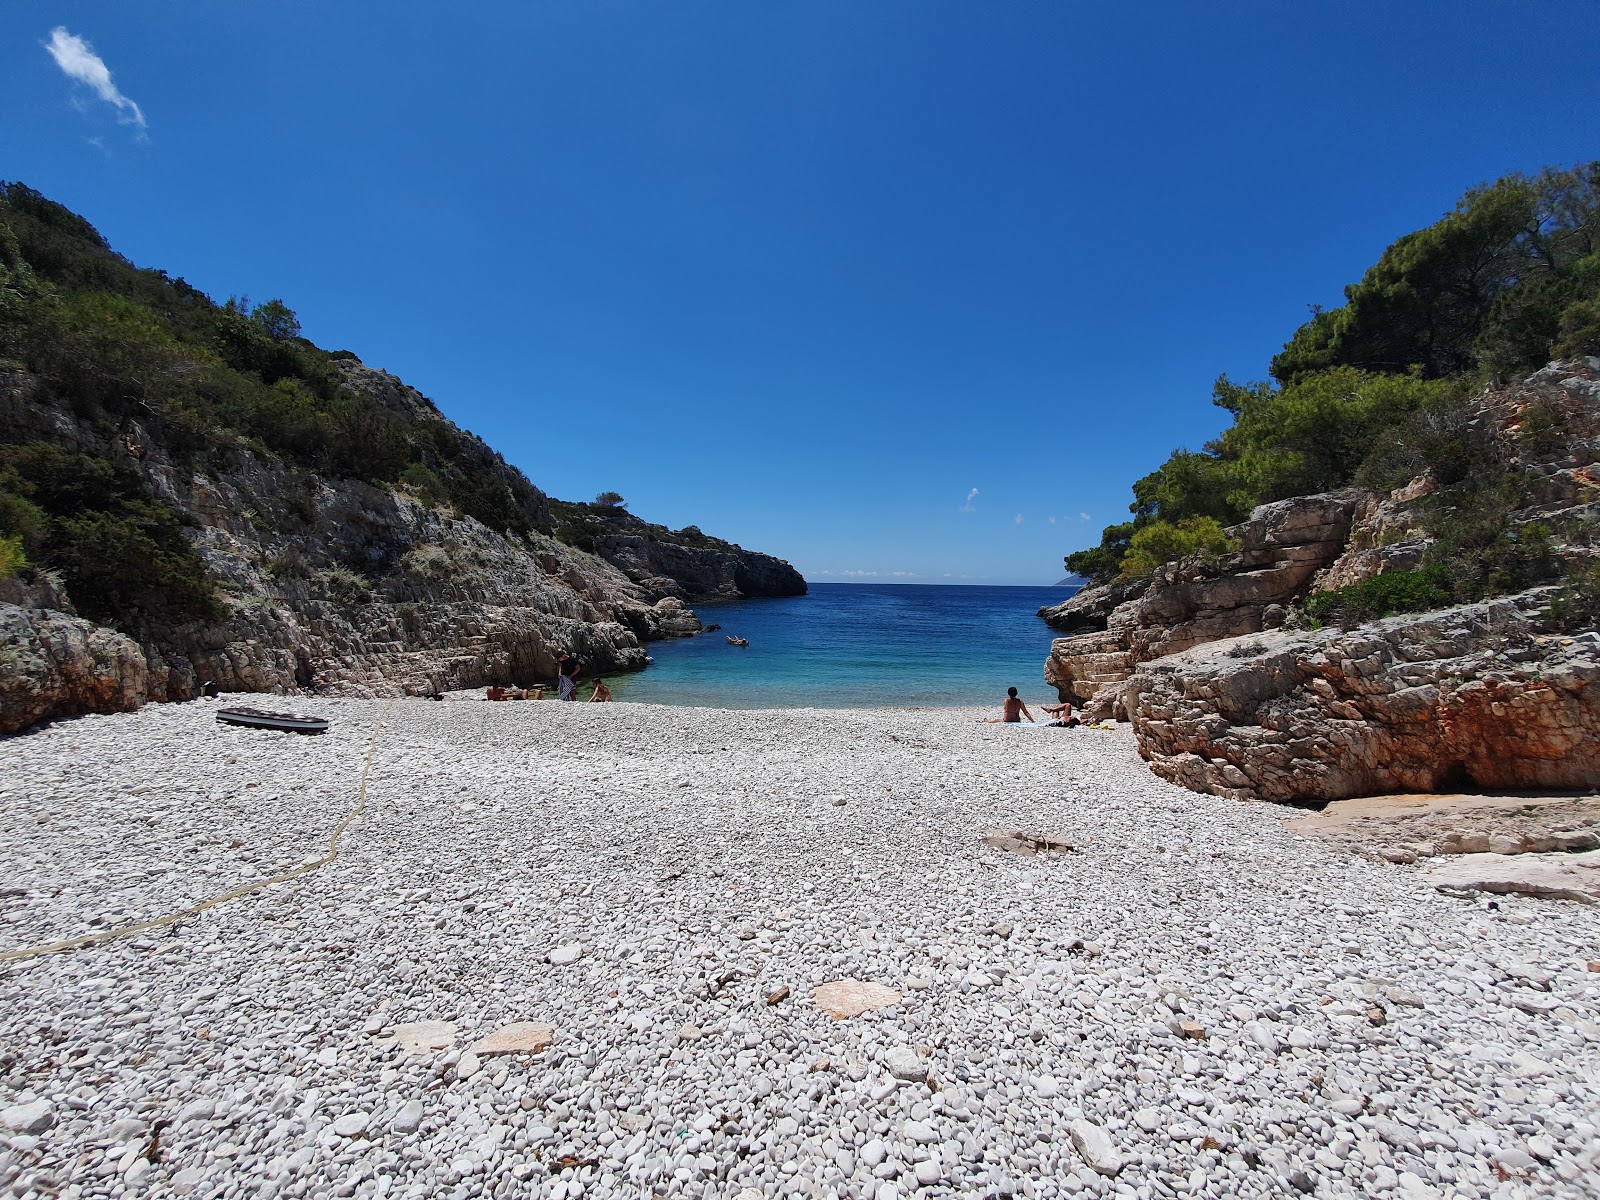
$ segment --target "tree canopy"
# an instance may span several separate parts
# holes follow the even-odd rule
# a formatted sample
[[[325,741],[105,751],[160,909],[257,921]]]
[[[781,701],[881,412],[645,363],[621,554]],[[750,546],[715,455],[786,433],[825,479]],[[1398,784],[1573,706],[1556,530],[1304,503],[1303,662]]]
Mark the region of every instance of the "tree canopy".
[[[1270,362],[1271,380],[1239,384],[1219,377],[1211,401],[1230,415],[1232,425],[1198,451],[1178,448],[1158,470],[1133,483],[1132,521],[1107,526],[1099,546],[1065,556],[1068,569],[1096,580],[1147,573],[1163,561],[1217,545],[1211,529],[1240,521],[1259,503],[1366,482],[1395,484],[1394,472],[1435,462],[1445,475],[1463,458],[1456,417],[1468,396],[1488,382],[1524,375],[1559,357],[1600,353],[1600,161],[1532,176],[1513,175],[1471,191],[1437,223],[1398,239],[1345,295],[1344,306],[1314,313]]]

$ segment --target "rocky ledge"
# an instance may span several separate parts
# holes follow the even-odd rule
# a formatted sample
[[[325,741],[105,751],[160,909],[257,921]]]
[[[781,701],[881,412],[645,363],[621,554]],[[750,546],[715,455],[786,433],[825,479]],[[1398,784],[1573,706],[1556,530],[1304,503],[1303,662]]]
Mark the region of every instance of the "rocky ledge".
[[[1039,611],[1048,623],[1073,635],[1054,640],[1044,677],[1065,698],[1084,708],[1088,718],[1127,717],[1120,686],[1139,663],[1216,640],[1278,627],[1317,572],[1334,563],[1347,544],[1361,492],[1348,491],[1282,501],[1258,507],[1236,531],[1240,552],[1217,560],[1188,559],[1159,568],[1148,580],[1124,581],[1084,590],[1063,604]]]
[[[1215,796],[1287,802],[1324,801],[1385,792],[1426,792],[1472,788],[1594,789],[1600,782],[1600,633],[1567,636],[1545,632],[1551,589],[1536,589],[1517,596],[1426,614],[1385,619],[1349,630],[1276,631],[1219,641],[1141,664],[1126,683],[1125,702],[1143,756],[1160,777]]]

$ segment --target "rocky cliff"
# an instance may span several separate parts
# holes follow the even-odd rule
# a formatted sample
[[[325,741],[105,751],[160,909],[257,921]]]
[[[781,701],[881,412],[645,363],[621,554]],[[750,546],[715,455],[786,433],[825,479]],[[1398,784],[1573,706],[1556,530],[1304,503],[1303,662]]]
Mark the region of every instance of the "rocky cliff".
[[[1357,488],[1263,505],[1234,530],[1237,553],[1169,563],[1146,578],[1092,588],[1040,614],[1068,635],[1054,641],[1044,677],[1090,716],[1128,718],[1154,771],[1194,789],[1243,798],[1314,802],[1379,792],[1465,787],[1596,788],[1600,776],[1600,640],[1593,636],[1600,488],[1600,358],[1556,363],[1514,386],[1488,389],[1468,409],[1460,471],[1492,474],[1502,486],[1479,493],[1475,509],[1432,470],[1385,494]],[[1491,547],[1493,569],[1503,578],[1543,575],[1558,582],[1487,602],[1374,619],[1373,606],[1422,607],[1448,590],[1431,551],[1476,537]]]
[[[314,689],[361,695],[415,693],[553,678],[560,653],[576,653],[596,672],[643,668],[648,640],[695,633],[701,626],[686,601],[804,592],[805,584],[789,565],[691,530],[670,531],[617,510],[599,538],[573,532],[572,512],[592,507],[554,501],[416,390],[346,353],[329,354],[298,338],[292,313],[280,305],[218,307],[184,283],[126,264],[83,219],[16,185],[5,185],[0,211],[0,558],[0,732],[12,732],[49,717],[190,697],[207,680],[226,690],[281,692]]]
[[[152,620],[125,633],[83,620],[49,571],[38,574],[43,587],[13,586],[0,609],[8,671],[0,690],[0,728],[16,730],[47,716],[131,706],[147,699],[186,699],[208,679],[226,690],[284,692],[313,688],[364,695],[433,691],[553,677],[559,653],[577,653],[596,670],[632,670],[646,665],[646,640],[696,631],[700,625],[676,598],[660,602],[608,563],[535,529],[511,534],[404,489],[309,475],[270,455],[238,446],[223,463],[199,472],[176,460],[163,440],[133,421],[115,432],[80,421],[53,405],[38,380],[13,371],[0,378],[0,416],[13,443],[37,444],[42,435],[86,461],[113,458],[132,469],[151,495],[188,519],[187,537],[221,604],[213,619],[170,624]],[[344,376],[417,405],[416,419],[454,427],[387,376],[346,361]],[[486,461],[516,479],[485,447]]]
[[[1550,629],[1554,589],[1538,589],[1517,596],[1443,611],[1384,619],[1350,630],[1283,631],[1226,639],[1141,664],[1126,685],[1124,701],[1144,755],[1158,775],[1198,791],[1244,799],[1302,802],[1390,792],[1427,792],[1479,788],[1600,789],[1600,634],[1569,635]]]

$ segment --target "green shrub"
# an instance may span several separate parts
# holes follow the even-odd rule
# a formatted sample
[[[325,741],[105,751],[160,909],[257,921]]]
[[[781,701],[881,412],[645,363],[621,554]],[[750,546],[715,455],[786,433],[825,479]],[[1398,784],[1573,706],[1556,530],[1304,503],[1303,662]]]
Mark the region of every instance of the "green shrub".
[[[1124,578],[1132,579],[1146,576],[1165,563],[1192,556],[1220,557],[1238,551],[1238,541],[1229,537],[1215,518],[1202,516],[1186,518],[1174,524],[1160,521],[1147,525],[1134,533],[1121,564],[1121,572]]]
[[[372,599],[372,583],[366,577],[344,565],[337,563],[321,571],[322,582],[330,598],[336,602],[348,606],[353,606],[366,603]]]
[[[586,526],[576,523],[567,523],[556,526],[553,536],[562,543],[587,553],[593,553],[596,545],[594,536]]]
[[[117,512],[89,511],[56,521],[51,558],[63,572],[71,599],[83,617],[134,632],[143,632],[152,626],[218,619],[223,613],[205,565],[181,532],[184,521],[174,510],[152,503],[125,501]]]
[[[0,578],[10,578],[29,565],[21,537],[14,535],[0,535]]]
[[[398,483],[401,488],[434,506],[443,506],[449,503],[448,490],[443,479],[434,471],[420,462],[411,462],[400,475]]]
[[[1554,628],[1569,632],[1588,632],[1600,627],[1600,563],[1591,561],[1583,566],[1573,569],[1564,584],[1552,597],[1546,616]]]
[[[1449,605],[1452,599],[1448,573],[1443,566],[1430,566],[1419,570],[1397,570],[1327,592],[1313,593],[1302,602],[1301,610],[1311,621],[1319,623],[1354,624],[1381,617],[1440,608]]]
[[[70,598],[83,616],[139,635],[155,624],[214,619],[222,613],[209,572],[183,531],[194,522],[150,494],[139,475],[124,465],[37,442],[0,447],[0,532],[19,538],[32,563],[60,571]]]

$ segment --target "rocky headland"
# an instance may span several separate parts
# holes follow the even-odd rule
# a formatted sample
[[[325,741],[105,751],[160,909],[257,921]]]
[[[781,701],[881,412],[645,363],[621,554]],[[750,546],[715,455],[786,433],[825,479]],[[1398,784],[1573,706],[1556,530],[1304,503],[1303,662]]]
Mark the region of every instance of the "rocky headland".
[[[1197,790],[1240,799],[1315,803],[1377,793],[1495,788],[1596,789],[1600,784],[1600,638],[1593,631],[1591,583],[1600,510],[1600,358],[1555,363],[1515,386],[1489,389],[1470,408],[1469,432],[1489,448],[1490,467],[1514,472],[1515,493],[1501,519],[1509,526],[1507,545],[1545,556],[1553,583],[1477,603],[1367,620],[1340,610],[1344,598],[1386,575],[1431,586],[1416,569],[1439,539],[1441,482],[1428,472],[1385,494],[1357,487],[1261,505],[1232,534],[1236,551],[1181,559],[1140,578],[1091,588],[1040,614],[1061,631],[1045,667],[1045,679],[1092,716],[1130,720],[1141,751],[1157,774]]]
[[[695,601],[804,593],[805,581],[785,562],[700,533],[651,525],[615,505],[555,501],[416,390],[344,352],[329,354],[298,337],[292,314],[280,305],[219,308],[183,283],[127,264],[80,218],[15,184],[0,204],[0,299],[12,305],[0,345],[0,531],[10,556],[0,590],[0,733],[15,732],[46,718],[192,697],[208,680],[224,690],[389,695],[553,679],[561,652],[578,654],[595,673],[643,668],[649,640],[697,633]]]

